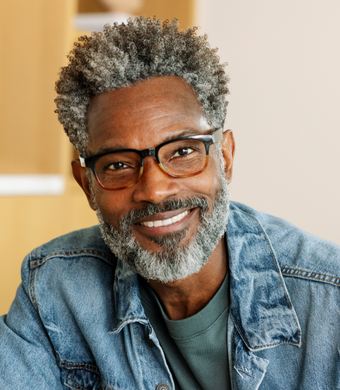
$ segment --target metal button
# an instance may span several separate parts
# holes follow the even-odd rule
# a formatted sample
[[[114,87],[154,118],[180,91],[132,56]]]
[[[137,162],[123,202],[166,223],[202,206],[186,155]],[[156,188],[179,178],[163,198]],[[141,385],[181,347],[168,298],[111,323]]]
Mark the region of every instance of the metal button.
[[[161,383],[157,385],[156,390],[170,390],[170,386],[164,383]]]

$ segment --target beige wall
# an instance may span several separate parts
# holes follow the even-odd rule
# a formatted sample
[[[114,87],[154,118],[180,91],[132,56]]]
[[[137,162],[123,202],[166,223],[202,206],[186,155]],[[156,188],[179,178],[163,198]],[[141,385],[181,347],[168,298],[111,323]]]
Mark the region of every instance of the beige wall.
[[[168,19],[172,20],[175,15],[180,20],[180,28],[184,29],[193,25],[195,0],[142,0],[143,5],[138,13],[148,17],[153,17],[154,15],[162,20]],[[90,12],[103,12],[103,7],[100,6],[98,1],[94,0],[78,0],[78,10],[83,13]]]
[[[226,126],[234,130],[236,141],[236,154],[234,176],[232,187],[232,198],[260,210],[279,216],[316,235],[340,244],[340,111],[339,106],[340,70],[340,2],[336,0],[289,0],[282,2],[267,0],[250,1],[246,0],[198,0],[196,21],[201,27],[201,31],[208,33],[212,45],[219,48],[219,53],[223,61],[230,62],[227,71],[231,79],[230,85],[231,93]]]
[[[1,109],[0,122],[1,134],[0,173],[56,173],[60,171],[60,165],[59,152],[61,147],[60,127],[54,113],[54,84],[60,67],[66,63],[65,53],[67,49],[71,47],[70,37],[71,27],[68,23],[74,12],[73,0],[58,0],[58,2],[47,2],[43,0],[28,1],[21,0],[3,2],[1,6],[0,25],[2,39],[0,69],[1,78],[0,105]]]
[[[1,114],[0,119],[0,142],[1,146],[0,161],[0,174],[38,174],[55,173],[64,175],[66,182],[66,192],[61,196],[20,196],[14,197],[0,196],[0,248],[1,252],[0,295],[0,315],[7,311],[20,281],[20,266],[25,255],[35,247],[57,236],[82,227],[93,225],[96,221],[95,215],[90,210],[83,195],[71,177],[70,164],[72,149],[66,138],[54,112],[54,84],[60,67],[66,63],[66,53],[71,48],[74,34],[71,22],[76,9],[74,0],[60,0],[53,2],[38,0],[31,2],[21,0],[14,2],[6,2],[2,4],[0,24],[2,40],[0,71],[1,78],[0,99]]]
[[[54,113],[54,85],[60,67],[66,64],[66,55],[78,33],[73,30],[73,18],[80,4],[75,0],[62,0],[54,1],[36,0],[32,2],[19,0],[3,2],[0,13],[0,31],[2,38],[0,69],[0,143],[1,147],[0,160],[0,174],[62,174],[66,180],[66,192],[60,196],[22,196],[10,197],[0,196],[0,248],[1,252],[0,293],[0,315],[7,312],[20,282],[20,267],[24,256],[37,246],[62,234],[97,223],[96,216],[88,206],[84,195],[73,180],[70,169],[70,162],[72,158],[72,149]],[[184,29],[193,21],[193,0],[146,0],[143,13],[149,16],[156,15],[161,18],[171,18],[177,14]],[[84,4],[91,7],[90,0],[85,0]]]

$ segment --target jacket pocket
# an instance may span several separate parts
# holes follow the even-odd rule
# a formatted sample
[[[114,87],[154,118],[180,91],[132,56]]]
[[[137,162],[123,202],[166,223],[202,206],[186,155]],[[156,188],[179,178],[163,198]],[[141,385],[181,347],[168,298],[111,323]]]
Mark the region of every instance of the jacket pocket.
[[[61,378],[65,389],[90,390],[102,390],[101,377],[99,370],[97,366],[91,364],[79,363],[71,363],[62,361],[58,361],[58,364],[61,370]]]

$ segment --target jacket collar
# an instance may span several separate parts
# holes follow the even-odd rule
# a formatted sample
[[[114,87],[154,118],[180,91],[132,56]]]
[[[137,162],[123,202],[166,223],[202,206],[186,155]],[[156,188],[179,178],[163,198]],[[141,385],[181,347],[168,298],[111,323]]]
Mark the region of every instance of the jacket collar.
[[[299,346],[301,342],[301,331],[297,316],[292,304],[270,241],[259,221],[253,216],[231,203],[227,234],[230,275],[230,296],[231,314],[237,331],[247,347],[252,351],[273,347],[283,342]],[[117,333],[127,324],[131,322],[139,322],[147,325],[149,322],[145,314],[140,298],[138,276],[124,261],[118,260],[115,276],[114,290],[116,319],[115,327],[109,333]]]
[[[144,309],[141,303],[138,278],[137,274],[133,271],[131,267],[119,259],[117,263],[115,274],[115,281],[113,287],[115,310],[116,315],[115,318],[115,325],[114,329],[110,330],[109,333],[119,333],[128,323],[135,322],[139,322],[146,325],[150,323],[145,314]]]
[[[252,351],[273,347],[284,342],[299,346],[301,342],[301,331],[298,319],[292,304],[277,260],[271,243],[264,229],[259,221],[254,215],[242,210],[231,202],[227,233],[230,274],[230,297],[232,318],[237,331],[247,347]]]

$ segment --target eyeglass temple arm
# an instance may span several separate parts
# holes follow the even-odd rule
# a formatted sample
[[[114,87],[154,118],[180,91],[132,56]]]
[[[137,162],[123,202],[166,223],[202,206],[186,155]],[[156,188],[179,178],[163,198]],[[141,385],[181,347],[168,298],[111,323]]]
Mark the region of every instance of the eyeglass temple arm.
[[[85,163],[85,159],[83,157],[79,156],[79,158],[81,166],[85,168],[86,167]]]
[[[223,127],[222,127],[218,129],[213,133],[212,134],[212,138],[214,143],[216,143],[222,140],[223,138]]]

